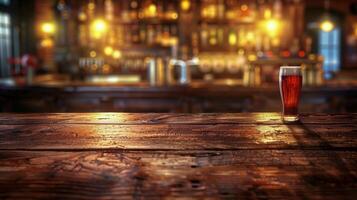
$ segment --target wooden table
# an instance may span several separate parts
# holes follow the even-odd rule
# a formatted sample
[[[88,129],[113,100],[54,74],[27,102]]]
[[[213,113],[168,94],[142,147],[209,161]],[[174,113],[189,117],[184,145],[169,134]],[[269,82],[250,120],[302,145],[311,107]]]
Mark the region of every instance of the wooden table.
[[[81,199],[140,199],[144,197],[155,199],[195,198],[202,199],[235,199],[239,198],[262,199],[357,199],[357,114],[339,115],[303,115],[300,124],[282,124],[279,113],[221,114],[140,114],[106,113],[71,114],[0,114],[0,199],[31,199],[35,198],[60,199],[72,198]]]

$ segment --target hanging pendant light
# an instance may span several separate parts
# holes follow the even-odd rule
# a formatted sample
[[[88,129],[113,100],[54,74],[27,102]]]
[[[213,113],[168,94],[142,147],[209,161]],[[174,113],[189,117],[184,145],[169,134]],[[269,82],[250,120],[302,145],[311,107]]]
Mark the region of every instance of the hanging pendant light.
[[[328,19],[326,19],[322,21],[320,25],[321,30],[325,32],[329,32],[333,30],[334,29],[334,25],[332,21]]]
[[[324,6],[325,8],[325,14],[320,24],[320,29],[325,32],[329,32],[333,30],[335,27],[335,25],[331,19],[330,15],[328,14],[329,4],[329,0],[325,0]]]

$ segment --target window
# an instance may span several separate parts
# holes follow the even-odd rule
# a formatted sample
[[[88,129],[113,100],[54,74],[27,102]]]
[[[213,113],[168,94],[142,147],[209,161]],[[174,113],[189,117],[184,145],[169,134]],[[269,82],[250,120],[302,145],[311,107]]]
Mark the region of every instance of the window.
[[[324,68],[326,78],[330,78],[331,72],[334,72],[339,71],[340,67],[340,36],[341,32],[339,28],[336,27],[335,29],[329,32],[325,32],[321,30],[320,29],[319,36],[319,54],[323,56],[324,58],[323,68]]]
[[[11,21],[9,9],[10,4],[10,0],[0,0],[0,77],[6,77],[10,75],[10,65],[8,62],[10,56],[11,58],[12,54],[12,44],[11,25]]]
[[[10,0],[0,0],[0,4],[4,5],[8,5]]]
[[[10,75],[10,67],[8,61],[8,60],[11,55],[11,36],[10,29],[11,31],[10,19],[10,15],[6,13],[0,12],[0,76],[4,77]]]

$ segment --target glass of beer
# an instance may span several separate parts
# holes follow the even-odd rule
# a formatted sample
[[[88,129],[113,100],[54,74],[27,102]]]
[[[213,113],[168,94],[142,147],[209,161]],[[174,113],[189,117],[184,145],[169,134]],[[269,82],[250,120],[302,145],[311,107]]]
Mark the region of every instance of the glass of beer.
[[[283,110],[282,117],[283,121],[290,122],[294,122],[299,120],[298,109],[298,107],[300,96],[302,85],[302,76],[301,67],[299,66],[281,66],[280,69],[279,78],[279,82],[281,98],[283,106]]]

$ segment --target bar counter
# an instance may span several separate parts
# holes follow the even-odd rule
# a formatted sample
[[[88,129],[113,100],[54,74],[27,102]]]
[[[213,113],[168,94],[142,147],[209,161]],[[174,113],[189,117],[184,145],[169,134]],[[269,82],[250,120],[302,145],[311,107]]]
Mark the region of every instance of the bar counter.
[[[357,151],[357,114],[324,115],[326,114],[301,115],[301,122],[293,124],[285,124],[281,122],[279,113],[215,114],[141,114],[107,113],[78,113],[54,114],[0,114],[0,199],[139,199],[144,198],[159,199],[187,199],[191,198],[206,199],[239,199],[243,198],[258,199],[356,199],[357,193]]]
[[[98,84],[78,82],[45,82],[35,83],[31,86],[23,85],[0,85],[0,111],[7,112],[86,112],[90,111],[101,112],[164,112],[187,113],[218,112],[222,113],[227,112],[280,112],[281,103],[278,84],[265,84],[255,87],[246,87],[229,80],[222,82],[212,82],[194,81],[190,85],[158,86],[151,86],[147,83],[143,82],[131,84]],[[334,113],[357,112],[357,82],[349,82],[345,83],[327,83],[321,86],[303,86],[300,108],[301,112],[313,112]]]

